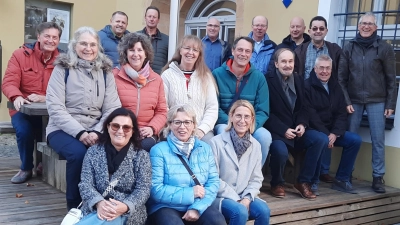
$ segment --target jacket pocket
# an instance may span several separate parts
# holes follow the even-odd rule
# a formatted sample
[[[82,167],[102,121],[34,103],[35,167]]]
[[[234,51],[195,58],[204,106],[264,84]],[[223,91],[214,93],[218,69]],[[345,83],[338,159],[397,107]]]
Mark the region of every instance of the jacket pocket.
[[[29,93],[32,92],[40,92],[42,88],[43,77],[41,77],[40,71],[36,68],[28,67],[24,67],[21,76],[21,89],[22,89]]]

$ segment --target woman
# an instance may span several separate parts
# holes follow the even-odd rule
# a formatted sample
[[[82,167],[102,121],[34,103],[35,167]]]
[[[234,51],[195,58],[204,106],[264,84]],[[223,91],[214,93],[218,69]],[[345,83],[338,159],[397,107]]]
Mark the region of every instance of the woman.
[[[164,91],[163,82],[160,76],[151,69],[150,64],[153,60],[154,55],[151,42],[146,35],[137,33],[130,33],[125,35],[118,47],[120,58],[119,60],[121,67],[113,70],[119,96],[123,107],[127,108],[133,111],[138,119],[142,148],[148,151],[156,144],[160,130],[164,127],[166,120],[167,109]]]
[[[82,212],[85,217],[80,221],[85,224],[97,224],[93,221],[100,220],[114,221],[116,220],[127,221],[122,224],[132,225],[140,225],[145,223],[147,217],[145,204],[150,194],[151,182],[151,167],[149,155],[146,151],[141,149],[140,144],[140,135],[136,118],[131,110],[123,108],[119,108],[112,112],[105,121],[103,127],[103,133],[99,139],[99,143],[89,148],[84,159],[79,187],[83,201]],[[108,193],[106,199],[102,196],[110,182],[118,179],[116,186]]]
[[[231,107],[229,114],[228,126],[224,132],[211,139],[211,145],[219,172],[220,185],[216,200],[212,204],[219,208],[230,225],[245,225],[249,218],[255,220],[255,225],[269,225],[270,211],[268,205],[262,200],[257,197],[260,192],[259,190],[262,186],[263,179],[261,161],[261,146],[250,134],[254,132],[255,126],[255,112],[251,103],[245,100],[238,100]]]
[[[164,71],[161,76],[164,82],[165,92],[168,107],[180,104],[190,104],[196,112],[198,124],[198,128],[195,134],[198,138],[206,142],[207,142],[214,136],[212,131],[217,120],[218,116],[218,109],[217,90],[214,78],[206,65],[204,61],[202,41],[196,36],[188,35],[184,37],[171,60],[169,61],[168,65],[164,67]]]
[[[224,218],[217,208],[210,206],[214,200],[219,186],[219,180],[212,152],[209,145],[194,136],[197,126],[196,114],[193,109],[188,105],[177,105],[170,109],[167,116],[167,126],[164,133],[168,140],[156,144],[150,151],[150,157],[152,165],[152,182],[151,195],[148,202],[149,224],[156,225],[177,225],[190,223],[191,224],[217,225],[226,224]],[[186,162],[197,179],[200,184],[196,185],[180,158]]]
[[[103,51],[97,33],[93,28],[87,27],[82,27],[75,31],[73,38],[68,45],[68,53],[59,55],[55,63],[55,67],[50,78],[46,95],[46,103],[49,115],[49,121],[46,131],[47,139],[49,144],[56,152],[67,160],[66,173],[67,191],[66,189],[67,207],[68,209],[76,207],[80,204],[81,200],[78,187],[83,159],[88,147],[94,145],[97,141],[101,131],[102,125],[107,117],[112,111],[121,106],[115,84],[114,77],[111,72],[112,66],[112,62],[101,52]]]

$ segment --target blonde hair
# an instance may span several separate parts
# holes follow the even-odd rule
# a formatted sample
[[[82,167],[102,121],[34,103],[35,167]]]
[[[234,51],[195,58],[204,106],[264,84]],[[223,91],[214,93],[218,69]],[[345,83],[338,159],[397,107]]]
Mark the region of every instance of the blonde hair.
[[[232,106],[229,111],[228,125],[225,130],[225,131],[229,131],[232,127],[233,122],[231,118],[232,118],[235,111],[238,107],[245,107],[249,109],[251,113],[252,117],[252,121],[251,119],[252,124],[250,126],[249,130],[251,134],[254,133],[255,129],[255,111],[253,106],[249,101],[245,100],[237,100]]]
[[[167,121],[166,126],[163,130],[163,133],[164,137],[167,137],[171,130],[171,126],[172,122],[176,116],[178,112],[182,112],[187,114],[192,120],[194,125],[194,127],[192,135],[196,132],[197,126],[196,114],[195,111],[190,105],[186,104],[179,104],[181,105],[176,105],[170,108],[167,114]]]

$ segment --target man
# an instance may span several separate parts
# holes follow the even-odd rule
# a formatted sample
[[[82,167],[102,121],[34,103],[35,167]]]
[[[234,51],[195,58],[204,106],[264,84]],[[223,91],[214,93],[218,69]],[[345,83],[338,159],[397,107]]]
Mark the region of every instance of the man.
[[[126,34],[130,32],[126,30],[128,23],[128,17],[123,11],[117,11],[112,14],[112,16],[110,20],[110,24],[105,26],[103,29],[98,32],[100,38],[101,44],[104,50],[104,52],[112,61],[114,67],[119,65],[119,55],[117,47],[122,38]]]
[[[32,102],[45,102],[46,89],[49,79],[54,67],[53,62],[59,54],[58,45],[60,41],[62,30],[59,25],[53,22],[46,22],[38,25],[36,30],[37,42],[30,44],[25,44],[20,48],[14,51],[8,63],[3,81],[2,88],[3,94],[14,104],[15,110],[9,110],[12,124],[16,132],[17,141],[21,162],[21,166],[19,172],[10,181],[16,184],[23,183],[32,177],[33,161],[34,141],[35,137],[34,133],[34,129],[41,129],[41,117],[29,116],[20,112],[19,111],[22,105]]]
[[[266,76],[271,98],[270,99],[270,117],[263,126],[270,131],[272,136],[272,142],[270,148],[271,190],[273,196],[283,198],[285,195],[283,173],[288,156],[289,148],[291,152],[306,150],[302,168],[294,186],[300,193],[303,198],[310,200],[315,200],[316,196],[311,189],[311,185],[318,183],[318,179],[320,167],[322,151],[328,146],[328,138],[324,133],[310,129],[306,129],[309,124],[308,112],[304,97],[304,82],[301,76],[293,75],[294,63],[294,54],[290,49],[284,48],[280,48],[274,55],[274,59],[276,69]]]
[[[261,145],[262,157],[262,164],[264,164],[268,155],[269,147],[271,143],[271,136],[269,132],[261,126],[269,119],[269,95],[268,86],[265,80],[264,75],[260,72],[249,62],[254,48],[254,41],[248,37],[239,37],[233,42],[232,53],[233,57],[229,59],[220,67],[214,70],[213,74],[217,84],[219,91],[218,99],[219,103],[219,109],[217,122],[215,128],[215,133],[218,134],[224,132],[228,122],[228,115],[231,105],[238,99],[248,100],[254,107],[256,116],[255,121],[256,122],[255,131],[252,135]]]
[[[142,30],[137,32],[145,34],[151,38],[154,54],[154,58],[153,63],[151,67],[156,73],[160,74],[163,67],[167,64],[168,60],[168,54],[169,36],[163,33],[161,33],[157,27],[160,19],[160,12],[158,8],[154,6],[149,6],[145,12],[145,17],[146,27]]]
[[[377,34],[377,25],[375,16],[371,13],[367,13],[359,18],[358,32],[355,38],[345,45],[340,62],[339,73],[339,82],[343,90],[349,115],[349,131],[354,132],[358,131],[364,110],[366,109],[370,128],[372,147],[372,162],[373,176],[372,189],[378,193],[385,193],[383,177],[385,173],[385,119],[391,116],[395,108],[396,100],[396,85],[395,81],[396,77],[395,60],[394,52],[392,46],[382,39]]]
[[[321,174],[325,174],[329,173],[329,168],[331,160],[331,149],[335,146],[343,147],[341,159],[332,188],[333,189],[349,193],[356,193],[352,186],[351,180],[351,176],[354,165],[361,143],[361,137],[355,133],[346,131],[347,127],[347,115],[345,99],[341,88],[336,79],[331,79],[332,67],[332,59],[327,55],[319,55],[316,60],[314,69],[305,83],[305,91],[306,101],[310,111],[310,120],[309,124],[310,128],[317,130],[328,136],[329,142],[322,154],[321,167]]]
[[[268,68],[269,62],[276,46],[274,42],[270,40],[266,32],[268,28],[268,21],[266,17],[262,16],[255,16],[252,21],[252,30],[248,36],[254,40],[255,44],[252,56],[251,57],[251,62],[255,68],[259,70],[262,74],[266,74]]]
[[[204,50],[205,56],[204,56],[206,64],[211,71],[219,67],[232,55],[231,50],[231,45],[221,39],[219,39],[220,23],[216,18],[210,18],[207,23],[207,29],[206,27],[207,34],[202,40],[204,46]]]
[[[284,48],[288,48],[294,51],[300,44],[305,43],[311,41],[311,39],[309,35],[305,33],[304,34],[306,27],[304,21],[301,17],[294,17],[290,22],[290,24],[289,28],[290,34],[282,40],[282,43],[278,45],[277,46],[274,51],[276,52],[279,49]],[[267,74],[276,69],[274,60],[270,60]]]
[[[314,68],[315,61],[318,56],[323,54],[328,55],[333,59],[332,72],[336,79],[341,51],[342,51],[340,47],[336,43],[332,43],[324,40],[325,36],[326,36],[328,31],[327,26],[327,22],[325,18],[321,16],[317,16],[311,19],[310,25],[310,29],[308,31],[311,37],[311,41],[302,44],[295,49],[296,57],[295,67],[295,71],[299,74],[304,75],[304,79],[308,78],[312,69]],[[329,178],[331,183],[333,180],[333,178]]]

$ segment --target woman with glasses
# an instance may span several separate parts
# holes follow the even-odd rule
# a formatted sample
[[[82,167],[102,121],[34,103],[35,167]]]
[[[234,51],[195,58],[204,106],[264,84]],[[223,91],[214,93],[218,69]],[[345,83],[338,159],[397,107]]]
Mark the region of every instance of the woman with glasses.
[[[167,109],[163,83],[161,77],[151,69],[150,65],[153,61],[154,55],[152,45],[150,40],[146,35],[138,33],[129,33],[124,36],[118,46],[119,55],[120,57],[119,62],[121,66],[113,69],[118,92],[123,107],[130,109],[134,112],[138,120],[142,148],[148,151],[156,144],[160,130],[164,127],[166,120]]]
[[[139,128],[136,117],[131,110],[124,108],[118,108],[111,113],[104,122],[102,127],[103,133],[100,137],[98,143],[89,148],[84,159],[79,187],[83,201],[82,210],[84,217],[78,224],[100,224],[101,220],[106,220],[108,224],[115,224],[140,225],[145,224],[147,217],[145,204],[150,194],[151,182],[151,166],[148,152],[142,149],[140,145],[141,140],[140,135]],[[109,185],[114,179],[118,181],[116,185],[104,197],[103,194]]]
[[[204,54],[201,40],[196,36],[188,35],[183,38],[171,60],[169,62],[164,68],[161,76],[164,82],[164,89],[168,107],[169,107],[179,104],[189,104],[193,107],[197,114],[198,128],[195,134],[198,138],[206,142],[208,142],[213,136],[213,129],[218,117],[218,109],[217,90],[214,78],[208,68],[204,61]]]
[[[59,55],[55,63],[55,67],[50,78],[46,95],[46,103],[49,115],[49,121],[46,131],[47,139],[49,144],[56,152],[67,160],[66,173],[67,191],[66,189],[67,207],[68,209],[76,207],[80,204],[81,200],[78,187],[83,159],[88,147],[92,146],[97,142],[102,130],[103,123],[110,113],[121,105],[116,88],[114,77],[111,72],[112,67],[112,63],[103,53],[97,32],[93,28],[87,27],[82,27],[75,31],[73,38],[68,45],[68,53]]]
[[[168,112],[167,117],[167,128],[163,131],[168,140],[156,144],[150,151],[150,156],[152,167],[152,185],[150,198],[147,204],[149,219],[148,223],[154,225],[180,225],[187,224],[222,225],[226,223],[224,218],[217,208],[210,206],[216,197],[219,185],[219,179],[212,151],[209,145],[199,140],[195,135],[197,127],[197,121],[194,109],[190,106],[186,104],[173,106]],[[195,176],[190,176],[191,172]]]
[[[225,131],[211,139],[211,147],[213,151],[217,167],[219,172],[220,184],[216,200],[213,202],[213,206],[220,209],[222,213],[230,225],[245,225],[248,219],[255,219],[255,225],[269,225],[270,210],[266,202],[258,198],[263,180],[261,160],[261,147],[258,141],[252,137],[251,133],[253,133],[255,128],[255,112],[251,103],[245,100],[238,100],[231,107],[229,113],[228,125]]]

